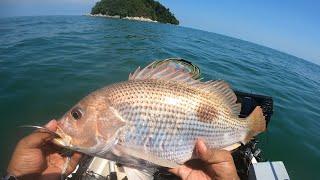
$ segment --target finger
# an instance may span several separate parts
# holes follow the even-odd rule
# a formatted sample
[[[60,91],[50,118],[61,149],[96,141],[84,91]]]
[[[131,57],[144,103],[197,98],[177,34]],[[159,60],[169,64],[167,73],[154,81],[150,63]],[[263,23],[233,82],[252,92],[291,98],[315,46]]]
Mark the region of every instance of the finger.
[[[184,168],[182,166],[184,165],[180,166],[176,168],[168,169],[168,172],[172,173],[178,176],[180,175],[179,172],[179,168]]]
[[[182,165],[176,168],[170,169],[167,171],[175,175],[180,177],[182,179],[186,179],[186,177],[188,177],[192,170],[192,169],[184,165]]]
[[[64,161],[64,160],[59,153],[56,152],[46,156],[47,166],[47,168],[43,171],[41,177],[40,175],[40,180],[55,179],[60,179],[61,175],[61,171],[63,167]]]
[[[79,163],[79,162],[81,159],[83,155],[84,154],[82,154],[78,152],[74,152],[73,155],[72,155],[67,168],[66,173],[68,176],[71,172],[72,173]]]
[[[196,144],[196,150],[197,154],[201,160],[208,164],[215,164],[223,162],[229,162],[229,161],[233,162],[232,156],[231,155],[229,151],[224,150],[212,149],[208,149],[206,146],[203,141],[199,140]]]
[[[38,147],[49,140],[51,140],[54,136],[51,134],[47,132],[41,131],[37,131],[22,139],[19,143],[19,145],[24,147],[25,148],[34,148]],[[50,130],[55,131],[57,127],[57,123],[55,120],[52,120],[44,126]]]

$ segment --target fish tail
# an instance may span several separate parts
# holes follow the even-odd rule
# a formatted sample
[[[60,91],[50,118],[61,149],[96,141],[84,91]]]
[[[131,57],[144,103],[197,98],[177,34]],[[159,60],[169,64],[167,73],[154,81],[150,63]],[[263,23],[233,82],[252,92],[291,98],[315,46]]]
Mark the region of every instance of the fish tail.
[[[266,123],[265,118],[263,114],[262,110],[260,106],[257,106],[253,111],[246,119],[248,123],[248,126],[249,130],[246,137],[245,138],[244,142],[246,142],[250,141],[252,137],[264,131],[265,131],[266,127]]]

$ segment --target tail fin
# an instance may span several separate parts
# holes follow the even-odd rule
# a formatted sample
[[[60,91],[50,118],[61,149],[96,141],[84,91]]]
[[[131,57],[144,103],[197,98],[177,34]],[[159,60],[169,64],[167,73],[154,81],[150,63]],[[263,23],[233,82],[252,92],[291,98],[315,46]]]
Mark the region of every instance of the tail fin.
[[[266,127],[266,123],[265,118],[263,114],[262,110],[260,106],[257,106],[254,110],[246,119],[248,123],[248,126],[249,130],[247,135],[245,139],[245,142],[247,142],[254,136],[264,131],[265,131]]]

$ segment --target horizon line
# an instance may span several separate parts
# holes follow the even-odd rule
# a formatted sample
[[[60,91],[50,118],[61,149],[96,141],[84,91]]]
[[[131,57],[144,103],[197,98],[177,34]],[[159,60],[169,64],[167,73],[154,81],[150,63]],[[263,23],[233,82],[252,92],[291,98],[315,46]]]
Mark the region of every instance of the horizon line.
[[[265,48],[269,48],[270,49],[284,54],[307,62],[313,64],[314,64],[320,67],[320,61],[319,64],[316,62],[315,62],[312,60],[308,60],[307,58],[303,58],[296,55],[291,54],[288,52],[283,51],[278,49],[273,48],[267,45],[261,44],[260,44],[257,42],[255,42],[240,38],[241,37],[236,37],[229,35],[227,35],[211,31],[202,29],[198,29],[193,27],[185,26],[179,24],[174,26],[179,26],[184,28],[188,28],[191,29],[205,32],[223,36],[226,37],[235,39],[249,43],[251,43]],[[18,15],[4,16],[0,16],[0,19],[7,18],[11,18],[28,17],[32,17],[51,16],[85,16],[91,13],[86,13],[82,14],[48,14],[30,15]]]

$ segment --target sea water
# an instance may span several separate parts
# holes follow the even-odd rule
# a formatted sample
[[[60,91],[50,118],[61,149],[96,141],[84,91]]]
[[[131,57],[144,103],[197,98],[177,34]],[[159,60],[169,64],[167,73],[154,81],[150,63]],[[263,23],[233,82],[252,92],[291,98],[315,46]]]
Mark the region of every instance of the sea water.
[[[302,59],[259,45],[233,38],[203,31],[171,25],[94,17],[80,16],[49,16],[45,17],[16,17],[0,19],[0,112],[1,122],[0,141],[1,171],[4,172],[15,145],[19,139],[31,131],[17,127],[24,124],[41,125],[54,118],[58,118],[84,96],[94,90],[115,82],[126,80],[129,73],[139,66],[143,66],[154,60],[172,57],[181,57],[191,61],[200,67],[203,76],[206,80],[215,79],[222,79],[230,83],[233,88],[241,91],[271,96],[274,100],[274,114],[269,125],[267,132],[259,136],[261,147],[266,160],[283,160],[292,179],[313,179],[319,176],[320,154],[320,67]]]

